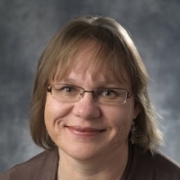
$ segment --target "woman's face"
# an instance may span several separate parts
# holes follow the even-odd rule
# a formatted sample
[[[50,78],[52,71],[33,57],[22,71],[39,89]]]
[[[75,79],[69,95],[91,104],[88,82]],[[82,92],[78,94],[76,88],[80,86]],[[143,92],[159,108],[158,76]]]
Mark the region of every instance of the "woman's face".
[[[127,99],[127,103],[120,105],[112,105],[100,104],[94,100],[91,93],[85,93],[83,98],[76,102],[60,102],[52,97],[51,93],[47,93],[47,96],[44,115],[46,128],[50,136],[59,148],[59,152],[76,159],[82,160],[86,160],[103,156],[105,157],[115,152],[121,152],[128,147],[128,137],[133,120],[139,112],[139,108],[135,105],[133,96]],[[131,92],[131,85],[128,77],[124,83],[124,81],[120,82],[115,78],[111,72],[107,72],[108,76],[108,81],[101,73],[94,79],[92,79],[91,72],[91,65],[88,60],[93,52],[85,48],[78,57],[78,62],[77,64],[66,78],[60,81],[52,83],[61,84],[66,84],[78,86],[90,91],[102,87],[115,87],[125,89],[129,92]],[[86,69],[85,73],[82,73],[85,67]]]

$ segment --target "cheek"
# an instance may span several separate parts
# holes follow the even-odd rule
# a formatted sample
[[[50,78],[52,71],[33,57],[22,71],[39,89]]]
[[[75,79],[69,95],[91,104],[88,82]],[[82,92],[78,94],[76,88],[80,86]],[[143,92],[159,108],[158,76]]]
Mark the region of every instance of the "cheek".
[[[54,120],[57,115],[56,116],[57,112],[57,107],[55,103],[52,103],[54,102],[50,99],[52,98],[48,96],[50,95],[47,95],[45,107],[44,113],[44,117],[46,128],[48,132],[48,133],[54,141],[54,138],[53,137],[56,131],[55,128],[57,123],[58,122]]]
[[[113,127],[115,134],[116,132],[119,136],[121,135],[125,135],[126,137],[129,133],[132,123],[134,115],[134,108],[132,106],[124,105],[120,107],[111,107],[107,108],[107,109],[104,113],[106,114],[106,118],[110,127]]]
[[[127,137],[130,131],[131,126],[132,122],[132,118],[123,112],[124,113],[120,114],[122,116],[117,116],[116,120],[115,118],[114,120],[114,124],[113,124],[115,127],[115,129],[117,133],[120,138],[124,138]]]
[[[44,114],[45,118],[45,122],[46,120],[50,120],[63,117],[67,115],[67,114],[71,108],[71,106],[66,103],[65,104],[54,99],[54,97],[53,99],[51,95],[47,94],[45,108]]]
[[[59,126],[60,124],[61,126],[63,117],[67,116],[69,113],[71,109],[71,107],[59,102],[53,98],[52,97],[51,95],[47,94],[45,107],[44,114],[45,124],[47,129],[49,133],[55,133],[59,132]]]
[[[120,124],[124,122],[128,122],[132,123],[132,122],[134,115],[134,110],[132,106],[126,106],[125,104],[120,107],[116,106],[107,108],[104,112],[106,115],[107,117],[108,115],[108,119],[111,119],[114,123],[119,124]]]

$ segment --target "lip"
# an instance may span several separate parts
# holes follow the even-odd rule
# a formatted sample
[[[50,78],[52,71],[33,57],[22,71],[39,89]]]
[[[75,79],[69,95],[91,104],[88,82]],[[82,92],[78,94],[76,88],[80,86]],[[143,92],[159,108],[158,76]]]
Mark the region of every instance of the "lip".
[[[75,126],[66,126],[67,129],[72,133],[77,136],[84,137],[91,137],[96,136],[101,134],[106,130],[104,129],[99,129],[91,127],[87,127]]]

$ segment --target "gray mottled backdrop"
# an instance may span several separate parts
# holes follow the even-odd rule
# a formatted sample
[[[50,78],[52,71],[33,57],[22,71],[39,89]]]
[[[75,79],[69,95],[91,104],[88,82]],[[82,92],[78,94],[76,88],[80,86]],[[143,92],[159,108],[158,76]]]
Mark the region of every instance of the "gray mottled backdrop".
[[[150,94],[154,105],[159,115],[163,117],[162,119],[157,116],[161,123],[165,138],[166,144],[161,150],[180,163],[180,72],[180,1],[178,0],[87,0],[0,0],[0,173],[6,170],[16,164],[26,160],[41,151],[33,143],[30,137],[28,128],[29,114],[29,106],[33,81],[38,60],[43,50],[50,39],[60,27],[75,16],[84,15],[100,15],[113,17],[123,25],[131,34],[137,45],[146,65],[151,78],[150,87]]]

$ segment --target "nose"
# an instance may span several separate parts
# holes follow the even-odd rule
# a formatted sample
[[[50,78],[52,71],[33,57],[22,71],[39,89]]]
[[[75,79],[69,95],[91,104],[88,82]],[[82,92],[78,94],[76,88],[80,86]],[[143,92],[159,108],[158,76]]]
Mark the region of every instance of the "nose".
[[[73,111],[74,115],[82,118],[88,120],[96,119],[100,117],[101,113],[100,107],[98,105],[95,101],[92,93],[87,93],[89,92],[85,93],[84,92],[83,98],[82,96],[81,100],[76,103],[75,104],[73,108]]]

